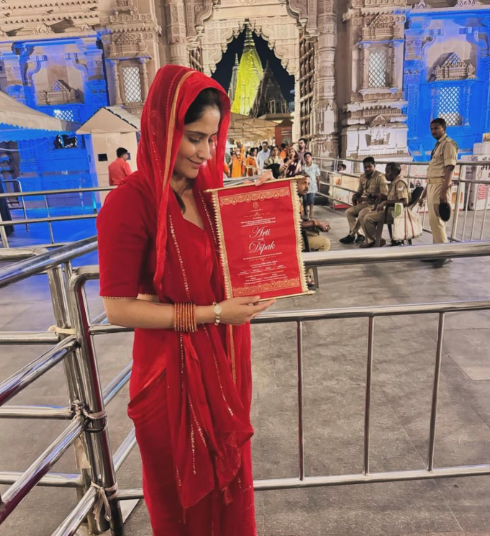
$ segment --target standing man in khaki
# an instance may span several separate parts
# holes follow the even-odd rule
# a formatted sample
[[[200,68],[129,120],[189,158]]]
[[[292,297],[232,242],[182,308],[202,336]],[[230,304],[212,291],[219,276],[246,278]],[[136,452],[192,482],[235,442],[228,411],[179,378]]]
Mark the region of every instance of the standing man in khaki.
[[[379,198],[383,200],[386,199],[388,192],[388,185],[384,175],[375,169],[375,161],[373,157],[368,157],[363,160],[364,173],[360,178],[359,188],[352,198],[354,206],[350,208],[345,212],[349,223],[349,234],[339,241],[343,244],[361,243],[366,239],[363,235],[357,234],[363,221],[364,217],[374,209],[375,201]]]
[[[430,125],[432,135],[437,141],[437,142],[432,152],[427,174],[428,184],[421,197],[420,204],[422,205],[427,198],[430,225],[433,237],[433,243],[444,243],[448,242],[445,228],[446,224],[441,219],[439,215],[439,206],[441,202],[450,202],[450,195],[454,170],[457,162],[458,147],[455,141],[448,137],[446,133],[447,124],[445,120],[441,118],[435,118]]]

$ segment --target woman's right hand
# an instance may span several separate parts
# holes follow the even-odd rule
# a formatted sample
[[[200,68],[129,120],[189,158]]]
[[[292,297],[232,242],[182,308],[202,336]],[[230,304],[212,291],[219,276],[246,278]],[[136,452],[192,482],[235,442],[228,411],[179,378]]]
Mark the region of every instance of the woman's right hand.
[[[222,310],[220,317],[220,322],[238,326],[249,322],[259,314],[267,309],[277,301],[274,299],[269,300],[259,303],[260,296],[255,296],[251,297],[239,297],[226,300],[220,303]]]

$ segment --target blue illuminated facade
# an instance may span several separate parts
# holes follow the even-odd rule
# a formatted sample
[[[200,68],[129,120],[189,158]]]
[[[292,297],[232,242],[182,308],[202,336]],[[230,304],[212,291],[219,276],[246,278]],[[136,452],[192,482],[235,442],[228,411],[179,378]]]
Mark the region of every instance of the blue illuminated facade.
[[[408,131],[408,145],[413,159],[417,161],[429,160],[434,143],[429,127],[430,120],[436,117],[444,117],[448,124],[448,134],[457,142],[460,149],[460,156],[473,153],[473,145],[482,141],[484,133],[490,132],[489,92],[489,35],[490,9],[485,6],[439,9],[424,9],[425,5],[422,1],[420,9],[415,8],[407,14],[406,42],[404,66],[404,94],[407,101]]]
[[[0,78],[0,88],[10,96],[32,108],[66,121],[82,124],[101,108],[109,103],[100,36],[94,35],[85,37],[59,38],[11,43],[11,49],[0,54],[0,65],[9,72],[10,80]],[[28,140],[28,133],[25,139],[18,142],[20,161],[20,179],[24,191],[32,191],[97,186],[97,177],[90,173],[89,157],[83,136],[78,136],[73,132],[58,137],[54,135],[48,138]]]

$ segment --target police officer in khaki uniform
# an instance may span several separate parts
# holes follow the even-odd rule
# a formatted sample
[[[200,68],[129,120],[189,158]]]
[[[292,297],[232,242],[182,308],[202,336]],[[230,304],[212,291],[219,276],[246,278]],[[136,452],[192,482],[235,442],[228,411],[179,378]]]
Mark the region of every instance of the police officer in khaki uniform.
[[[421,197],[420,204],[422,205],[426,198],[428,203],[429,221],[434,243],[444,243],[448,242],[445,226],[447,225],[441,219],[439,215],[439,206],[442,201],[450,202],[450,194],[454,170],[457,162],[458,147],[455,141],[448,137],[446,133],[447,124],[445,120],[441,118],[435,118],[430,125],[432,135],[437,141],[432,153],[427,175],[428,184]]]
[[[408,183],[401,175],[401,165],[393,162],[386,165],[386,178],[390,184],[386,200],[379,203],[375,210],[368,213],[364,218],[362,224],[362,228],[366,237],[366,241],[360,244],[361,249],[375,246],[377,224],[385,220],[385,206],[392,207],[397,203],[401,203],[407,207],[411,196]],[[388,212],[389,219],[392,215],[393,209],[389,207]],[[381,239],[381,246],[385,245],[386,241]]]
[[[355,242],[359,244],[365,240],[365,237],[360,234],[356,237],[365,216],[373,210],[375,202],[378,197],[385,198],[388,192],[388,185],[385,176],[375,169],[375,161],[373,157],[368,157],[363,160],[364,173],[360,178],[360,182],[358,190],[353,196],[353,200],[354,206],[350,208],[345,212],[349,223],[349,234],[339,241],[343,244],[351,244]]]

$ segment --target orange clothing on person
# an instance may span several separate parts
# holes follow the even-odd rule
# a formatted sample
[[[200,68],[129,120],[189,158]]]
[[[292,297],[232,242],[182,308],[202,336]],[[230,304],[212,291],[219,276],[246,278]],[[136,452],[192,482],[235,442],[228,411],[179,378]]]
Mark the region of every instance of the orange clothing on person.
[[[244,176],[245,169],[244,162],[242,158],[236,157],[235,154],[232,158],[231,173],[231,177],[234,178],[239,178],[243,176]]]
[[[287,155],[287,151],[288,150],[284,149],[280,152],[280,155],[279,155],[282,160],[286,159]]]
[[[109,182],[110,186],[118,186],[123,179],[132,174],[131,168],[127,161],[122,158],[118,158],[109,165]]]
[[[247,172],[246,175],[249,176],[253,176],[258,173],[257,172],[258,167],[257,164],[256,158],[251,156],[248,156],[245,163]]]

